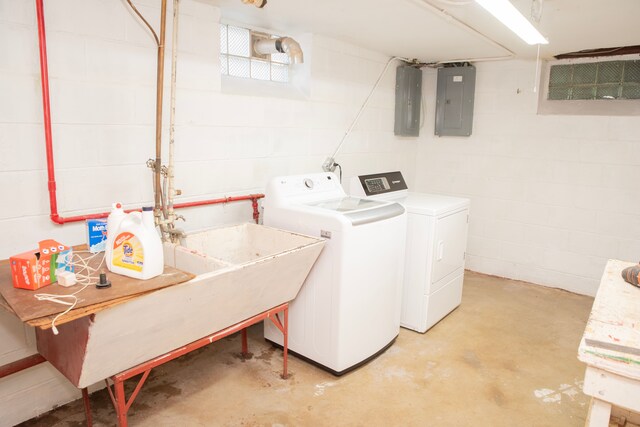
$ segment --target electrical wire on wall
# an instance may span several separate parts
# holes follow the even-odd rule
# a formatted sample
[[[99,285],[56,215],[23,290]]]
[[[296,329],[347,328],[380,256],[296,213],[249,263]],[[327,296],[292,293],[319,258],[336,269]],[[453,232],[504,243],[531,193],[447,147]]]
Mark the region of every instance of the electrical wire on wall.
[[[335,161],[336,156],[345,142],[347,137],[352,131],[361,115],[367,106],[373,94],[379,85],[389,66],[394,60],[399,60],[407,62],[411,62],[410,60],[402,57],[393,56],[389,59],[381,72],[371,90],[358,111],[355,117],[341,139],[338,146],[331,156],[326,159],[322,166],[323,170],[326,172],[334,172],[337,166],[339,166]]]

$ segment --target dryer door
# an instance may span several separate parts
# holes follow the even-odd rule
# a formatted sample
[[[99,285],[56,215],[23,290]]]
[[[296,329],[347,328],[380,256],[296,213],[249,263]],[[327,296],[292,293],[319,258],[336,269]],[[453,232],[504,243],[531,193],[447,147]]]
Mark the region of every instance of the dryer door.
[[[464,266],[465,255],[467,239],[467,232],[468,210],[463,210],[445,217],[437,219],[435,236],[433,266],[432,283],[436,283],[447,275]]]

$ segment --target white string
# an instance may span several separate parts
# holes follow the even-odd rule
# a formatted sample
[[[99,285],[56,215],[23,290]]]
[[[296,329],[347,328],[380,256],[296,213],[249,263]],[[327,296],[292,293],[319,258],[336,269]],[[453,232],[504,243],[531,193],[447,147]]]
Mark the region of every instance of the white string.
[[[39,301],[47,301],[68,306],[68,308],[54,317],[51,323],[51,327],[54,335],[58,335],[58,330],[55,325],[56,321],[61,317],[76,307],[79,300],[76,295],[91,285],[95,285],[98,281],[93,273],[98,271],[102,266],[104,262],[104,256],[96,268],[91,267],[89,264],[96,256],[103,255],[102,253],[96,253],[86,258],[79,255],[81,253],[91,253],[87,251],[73,252],[72,260],[70,264],[74,267],[77,283],[83,286],[80,289],[70,294],[65,294],[61,295],[42,293],[35,294],[34,297]]]

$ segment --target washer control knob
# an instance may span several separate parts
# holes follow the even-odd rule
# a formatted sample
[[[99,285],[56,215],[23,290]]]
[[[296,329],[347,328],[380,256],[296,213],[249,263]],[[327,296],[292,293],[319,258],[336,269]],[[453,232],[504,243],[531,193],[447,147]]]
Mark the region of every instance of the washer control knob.
[[[307,178],[304,180],[304,184],[307,188],[312,189],[314,185],[314,183],[312,179]]]

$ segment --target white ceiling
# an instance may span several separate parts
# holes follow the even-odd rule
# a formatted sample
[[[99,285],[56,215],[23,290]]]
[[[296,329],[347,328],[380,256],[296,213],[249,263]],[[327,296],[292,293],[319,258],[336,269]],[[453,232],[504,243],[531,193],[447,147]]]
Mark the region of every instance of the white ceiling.
[[[424,62],[502,57],[535,58],[538,47],[527,45],[472,0],[268,0],[268,4],[262,9],[243,4],[241,0],[201,0],[220,7],[223,20],[262,28],[288,35],[312,33],[325,35],[392,56],[416,58]],[[640,0],[543,0],[542,17],[534,23],[550,43],[541,47],[541,57],[547,58],[558,54],[586,49],[640,45],[640,30],[638,24],[640,13]],[[531,17],[532,0],[510,0],[527,18]]]

